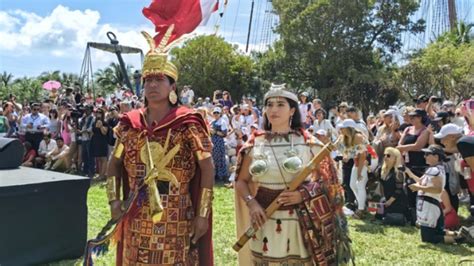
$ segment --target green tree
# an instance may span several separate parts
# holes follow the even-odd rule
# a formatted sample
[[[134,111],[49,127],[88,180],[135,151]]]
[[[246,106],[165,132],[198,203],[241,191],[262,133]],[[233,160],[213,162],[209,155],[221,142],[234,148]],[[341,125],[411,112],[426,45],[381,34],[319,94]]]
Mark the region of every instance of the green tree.
[[[280,18],[280,23],[276,30],[281,39],[268,51],[261,58],[259,69],[264,71],[261,77],[267,80],[273,78],[290,84],[299,90],[309,87],[318,89],[319,95],[325,102],[340,100],[350,100],[358,104],[366,110],[370,107],[374,108],[386,99],[373,96],[386,87],[386,81],[382,79],[390,74],[385,73],[393,60],[393,55],[401,50],[402,45],[401,38],[402,33],[407,31],[418,32],[424,30],[424,21],[420,20],[415,22],[408,18],[418,9],[418,1],[412,0],[361,0],[355,1],[333,0],[295,0],[291,1],[281,0],[274,0],[273,5]],[[372,98],[367,106],[366,101],[369,94]]]
[[[123,85],[124,81],[124,76],[122,72],[119,64],[115,63],[111,63],[107,68],[103,69],[99,69],[94,75],[95,82],[97,86],[97,90],[96,93],[101,93],[105,94],[113,92],[117,85],[118,84]],[[132,70],[131,72],[132,66],[127,64],[127,72],[130,80],[132,76]]]
[[[251,58],[237,52],[237,47],[225,42],[222,37],[211,36],[199,36],[184,43],[183,47],[178,47],[171,50],[171,54],[174,62],[179,70],[179,83],[184,85],[187,84],[192,86],[197,96],[207,96],[212,97],[214,91],[218,89],[229,91],[234,99],[238,99],[243,95],[254,92],[259,90],[257,83],[253,78],[255,75],[254,68],[254,64]]]

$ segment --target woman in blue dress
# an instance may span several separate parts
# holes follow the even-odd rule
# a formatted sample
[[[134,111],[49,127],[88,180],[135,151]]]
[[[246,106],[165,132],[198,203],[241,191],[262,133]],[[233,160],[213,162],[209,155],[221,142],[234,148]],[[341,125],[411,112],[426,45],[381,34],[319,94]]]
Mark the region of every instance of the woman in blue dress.
[[[228,127],[227,123],[222,117],[222,109],[219,107],[214,107],[212,114],[214,118],[210,125],[211,133],[211,139],[213,144],[212,155],[216,172],[216,181],[224,181],[228,176],[228,172],[226,158],[225,143],[224,139],[227,135]]]

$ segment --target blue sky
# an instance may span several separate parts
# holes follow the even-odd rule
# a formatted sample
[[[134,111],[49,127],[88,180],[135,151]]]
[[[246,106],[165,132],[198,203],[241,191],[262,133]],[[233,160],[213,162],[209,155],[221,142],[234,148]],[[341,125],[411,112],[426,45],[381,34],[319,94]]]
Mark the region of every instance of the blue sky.
[[[108,42],[105,33],[110,30],[116,33],[117,37],[121,44],[142,48],[146,52],[147,46],[139,31],[144,30],[153,33],[153,24],[142,15],[141,9],[150,4],[151,0],[28,0],[0,0],[0,60],[0,72],[6,71],[13,74],[17,78],[23,76],[34,76],[46,71],[60,70],[66,72],[79,73],[85,50],[88,41],[101,42]],[[195,34],[210,34],[215,32],[215,26],[219,25],[218,34],[241,48],[245,47],[246,37],[251,4],[251,0],[230,0],[223,16],[220,20],[217,12],[212,15],[206,26],[199,26]],[[111,63],[117,61],[115,55],[93,50],[92,55],[92,63],[94,71]],[[260,0],[255,4],[255,16],[259,19],[260,29],[263,22],[266,1]],[[141,58],[137,55],[124,55],[124,60],[138,68]],[[251,39],[251,48],[259,47],[260,37]]]
[[[105,33],[110,30],[116,33],[117,37],[121,44],[138,47],[147,52],[147,44],[139,32],[143,29],[153,34],[153,24],[142,15],[141,9],[150,4],[152,0],[0,0],[0,72],[6,71],[13,74],[15,78],[26,76],[35,76],[45,71],[60,70],[64,72],[79,74],[87,42],[108,42]],[[211,34],[215,32],[215,26],[220,25],[217,33],[228,41],[237,45],[243,50],[245,45],[250,14],[251,0],[229,0],[223,18],[219,19],[218,13],[214,13],[206,26],[197,27],[196,34]],[[265,14],[270,5],[266,0],[255,0],[254,19],[250,44],[250,50],[264,50],[266,44],[276,38],[274,34],[267,40],[262,40]],[[92,49],[92,63],[94,71],[117,61],[115,55]],[[474,22],[474,0],[455,0],[459,8],[457,16],[470,22]],[[403,36],[407,46],[415,45],[419,42],[429,42],[431,38],[428,33],[423,41],[421,36]],[[125,55],[124,59],[127,63],[139,68],[141,63],[139,55]],[[419,13],[414,15],[415,19],[419,17]],[[436,0],[421,0],[423,2],[432,1]]]

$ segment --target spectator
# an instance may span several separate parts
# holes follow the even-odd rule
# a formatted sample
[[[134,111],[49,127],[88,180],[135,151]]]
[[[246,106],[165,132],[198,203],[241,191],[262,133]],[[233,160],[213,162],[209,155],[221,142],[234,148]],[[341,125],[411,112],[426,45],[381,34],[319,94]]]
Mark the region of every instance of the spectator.
[[[59,115],[57,110],[56,109],[52,109],[49,113],[50,124],[49,128],[49,132],[50,132],[53,139],[55,139],[58,135],[59,137],[60,126]]]
[[[427,147],[429,138],[429,133],[424,125],[426,117],[426,112],[421,109],[417,109],[409,114],[412,126],[406,128],[401,137],[397,148],[404,156],[405,164],[415,175],[420,176],[424,173],[426,166],[424,155],[422,151],[423,148]],[[408,203],[410,210],[412,216],[410,220],[412,225],[415,225],[416,213],[415,215],[416,207],[416,193],[412,192],[412,190],[407,189]],[[405,186],[409,186],[412,181],[408,179]]]
[[[51,107],[50,103],[47,101],[46,101],[41,104],[41,112],[44,116],[48,117],[51,115],[49,115],[52,108]]]
[[[57,145],[55,149],[46,155],[46,162],[45,169],[47,170],[58,171],[62,172],[68,169],[69,165],[68,159],[69,157],[69,148],[68,146],[64,144],[64,140],[60,137],[56,138],[56,140]]]
[[[362,218],[364,214],[367,194],[366,191],[366,186],[368,179],[366,162],[367,154],[367,145],[368,143],[364,134],[357,130],[357,124],[351,119],[345,119],[340,126],[340,132],[343,137],[343,143],[340,150],[343,155],[343,183],[346,188],[347,194],[346,198],[349,200],[349,204],[353,202],[353,196],[347,192],[351,190],[357,202],[357,209],[354,215],[354,218]],[[352,165],[351,169],[348,169],[350,165]]]
[[[405,218],[409,218],[407,202],[406,196],[403,190],[404,174],[399,171],[399,167],[403,165],[403,160],[401,154],[396,148],[389,147],[384,150],[383,164],[381,170],[381,174],[382,194],[385,198],[383,215],[385,224],[404,224]],[[401,218],[395,222],[397,215],[389,215],[391,214],[397,214]]]
[[[322,143],[326,144],[330,142],[331,141],[329,137],[328,138],[328,133],[324,129],[320,129],[315,132],[315,134],[316,138],[322,142]]]
[[[329,120],[325,119],[326,115],[326,111],[323,109],[318,109],[315,111],[315,115],[316,119],[313,124],[314,130],[314,131],[323,130],[327,132],[328,136],[331,140],[335,141],[336,137],[337,137],[337,133],[333,126],[332,125]]]
[[[27,114],[22,120],[22,125],[26,130],[25,139],[30,142],[35,150],[38,150],[39,145],[43,138],[43,133],[45,130],[49,130],[50,122],[49,118],[43,114],[39,112],[40,110],[40,104],[36,103],[32,105],[32,110],[31,114]]]
[[[197,101],[194,105],[193,107],[196,109],[203,106],[204,104],[203,99],[202,97],[198,97]]]
[[[22,166],[28,167],[32,167],[34,166],[34,162],[37,155],[36,151],[33,148],[30,142],[26,141],[23,144],[25,149],[25,153],[23,157]]]
[[[224,138],[227,136],[228,126],[223,118],[222,120],[222,111],[220,107],[214,107],[212,114],[214,119],[211,123],[211,139],[213,144],[212,155],[216,172],[216,181],[222,181],[227,180],[228,176],[228,171],[226,163],[225,154],[225,147]]]
[[[223,99],[219,99],[219,103],[224,107],[230,108],[234,105],[230,94],[228,91],[223,91],[222,98]]]
[[[406,169],[406,174],[416,182],[412,184],[408,187],[413,191],[418,192],[417,222],[420,226],[421,236],[422,241],[436,244],[437,243],[444,243],[449,244],[456,243],[457,238],[453,232],[448,231],[444,232],[444,216],[440,205],[441,197],[445,181],[445,170],[441,162],[445,159],[445,154],[441,146],[437,145],[430,145],[427,149],[423,149],[428,167],[423,175],[419,177],[413,173],[410,169]]]
[[[309,94],[307,92],[303,92],[299,95],[299,99],[300,101],[298,105],[300,113],[301,113],[301,119],[302,123],[305,123],[307,119],[307,116],[311,116],[311,112],[313,108],[311,103],[307,101],[310,99],[308,98]]]
[[[184,87],[187,87],[186,95],[185,95],[187,99],[188,103],[188,106],[192,106],[193,103],[194,105],[194,98],[195,96],[194,91],[193,91],[191,86],[190,85],[188,85]]]
[[[8,120],[6,116],[4,116],[3,110],[4,109],[0,107],[0,137],[2,137],[7,136],[7,135],[10,130],[10,126]]]
[[[81,156],[83,164],[83,170],[82,168],[83,173],[92,178],[94,175],[95,166],[94,157],[91,150],[91,140],[94,128],[94,118],[92,114],[93,108],[90,104],[85,107],[85,113],[84,117],[80,120],[78,129],[79,129],[80,138],[81,144]]]
[[[42,168],[45,163],[48,156],[51,153],[57,148],[57,144],[55,140],[51,138],[51,134],[48,132],[44,134],[43,139],[39,144],[38,155],[35,159],[34,167],[38,168]]]
[[[96,109],[95,116],[94,125],[92,129],[92,135],[90,143],[91,147],[91,152],[92,156],[96,159],[97,163],[97,170],[99,174],[99,180],[105,180],[106,176],[105,177],[107,159],[108,149],[108,129],[109,131],[108,125],[105,121],[105,113],[103,109]]]
[[[370,136],[369,131],[366,124],[365,123],[361,118],[359,111],[356,107],[352,106],[351,106],[347,108],[347,114],[348,118],[353,120],[356,124],[359,131],[364,134],[367,139],[370,140],[372,139],[371,134]]]
[[[445,147],[446,152],[455,154],[458,153],[460,154],[465,162],[461,165],[468,171],[463,171],[464,175],[464,179],[467,181],[469,188],[471,204],[471,208],[470,209],[471,215],[469,218],[470,221],[474,220],[474,209],[472,206],[474,206],[474,176],[473,172],[474,166],[474,136],[463,136],[463,130],[454,124],[450,123],[443,126],[438,134],[433,135],[435,138],[440,140],[441,144]]]
[[[19,121],[18,115],[15,110],[15,104],[11,102],[6,102],[3,106],[3,116],[6,117],[8,124],[8,130],[6,136],[9,137],[13,137],[17,135],[19,129],[18,126],[18,119]],[[27,105],[26,107],[23,108],[27,108]]]

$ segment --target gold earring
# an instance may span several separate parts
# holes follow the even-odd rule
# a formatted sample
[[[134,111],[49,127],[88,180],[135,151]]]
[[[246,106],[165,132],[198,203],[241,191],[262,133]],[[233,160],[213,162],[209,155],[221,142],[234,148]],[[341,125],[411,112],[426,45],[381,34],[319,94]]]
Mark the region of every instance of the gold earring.
[[[169,97],[168,97],[170,102],[172,105],[176,104],[176,103],[178,99],[178,97],[175,91],[173,90],[169,93]]]

